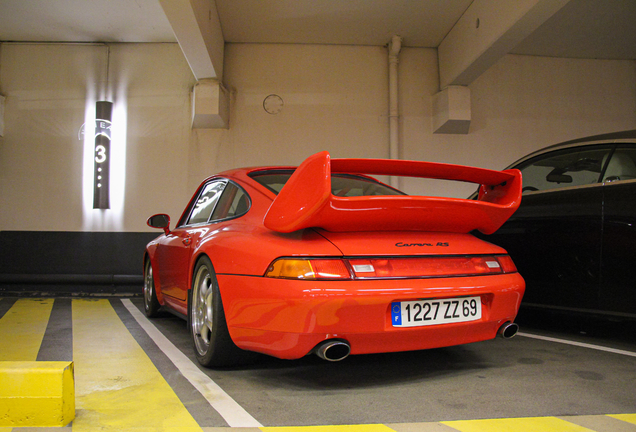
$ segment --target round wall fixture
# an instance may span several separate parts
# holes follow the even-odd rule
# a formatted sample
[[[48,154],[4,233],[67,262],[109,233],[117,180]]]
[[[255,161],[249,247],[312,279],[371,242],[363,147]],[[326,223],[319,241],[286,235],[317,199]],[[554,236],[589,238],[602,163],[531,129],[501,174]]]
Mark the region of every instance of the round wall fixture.
[[[266,112],[270,114],[276,114],[280,113],[282,109],[284,104],[282,99],[279,95],[271,94],[266,97],[263,102],[263,106]]]

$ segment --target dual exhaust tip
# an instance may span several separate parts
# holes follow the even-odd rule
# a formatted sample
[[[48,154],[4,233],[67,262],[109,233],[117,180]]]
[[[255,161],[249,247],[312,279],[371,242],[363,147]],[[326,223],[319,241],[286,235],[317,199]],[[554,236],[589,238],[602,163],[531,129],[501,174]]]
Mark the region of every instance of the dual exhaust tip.
[[[497,333],[500,336],[505,339],[510,339],[516,335],[519,329],[519,328],[518,324],[511,322],[505,322],[499,329]]]
[[[317,356],[322,359],[333,362],[340,361],[344,359],[349,356],[351,349],[350,344],[346,340],[338,339],[330,339],[323,342],[317,345],[314,351]]]
[[[321,342],[314,350],[315,354],[321,359],[332,362],[340,361],[348,357],[351,352],[351,346],[346,340],[340,339],[331,339]],[[505,339],[509,339],[515,336],[519,329],[518,324],[511,322],[505,322],[499,329],[497,333],[499,336]]]

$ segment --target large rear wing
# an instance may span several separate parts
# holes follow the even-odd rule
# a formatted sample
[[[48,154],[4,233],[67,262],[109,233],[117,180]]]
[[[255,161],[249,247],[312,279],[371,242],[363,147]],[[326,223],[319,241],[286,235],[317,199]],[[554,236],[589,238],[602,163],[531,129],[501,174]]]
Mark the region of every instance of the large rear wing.
[[[486,234],[494,233],[517,209],[521,200],[522,178],[519,170],[498,171],[457,165],[427,162],[377,159],[331,159],[328,152],[321,152],[308,158],[295,170],[270,207],[264,219],[265,227],[278,232],[291,232],[305,228],[315,227],[334,232],[363,231],[432,231],[466,233],[476,229]],[[404,196],[400,195],[382,196],[338,197],[331,194],[331,173],[340,173],[401,176],[452,180],[481,184],[478,200],[422,196]]]

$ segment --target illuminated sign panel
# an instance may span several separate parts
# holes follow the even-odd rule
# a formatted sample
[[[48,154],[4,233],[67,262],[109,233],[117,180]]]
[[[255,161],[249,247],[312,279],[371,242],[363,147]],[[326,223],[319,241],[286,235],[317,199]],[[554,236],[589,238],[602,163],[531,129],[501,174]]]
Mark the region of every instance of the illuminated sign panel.
[[[106,209],[110,208],[109,196],[110,174],[110,154],[111,134],[112,102],[102,101],[97,101],[96,106],[95,139],[94,156],[94,178],[93,209]]]

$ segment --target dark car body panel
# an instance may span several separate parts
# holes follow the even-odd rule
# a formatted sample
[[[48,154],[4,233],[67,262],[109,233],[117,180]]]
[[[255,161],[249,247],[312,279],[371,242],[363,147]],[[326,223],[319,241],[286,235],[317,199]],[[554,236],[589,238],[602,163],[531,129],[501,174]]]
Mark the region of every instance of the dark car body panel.
[[[509,167],[522,169],[552,155],[594,149],[608,149],[608,156],[597,162],[599,177],[594,183],[582,185],[558,184],[552,189],[525,192],[519,209],[496,233],[483,238],[507,249],[528,284],[522,307],[532,307],[617,317],[636,318],[636,268],[634,261],[636,242],[636,180],[626,176],[619,178],[611,173],[610,159],[622,152],[636,158],[636,131],[625,132],[575,140],[541,150],[521,159]],[[526,189],[528,180],[524,176],[523,185]]]
[[[636,315],[636,267],[635,263],[636,249],[636,179],[623,183],[610,183],[603,186],[604,200],[603,242],[602,247],[603,270],[601,292],[601,308],[605,310]]]

